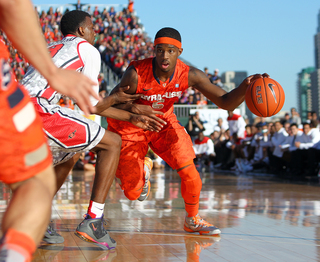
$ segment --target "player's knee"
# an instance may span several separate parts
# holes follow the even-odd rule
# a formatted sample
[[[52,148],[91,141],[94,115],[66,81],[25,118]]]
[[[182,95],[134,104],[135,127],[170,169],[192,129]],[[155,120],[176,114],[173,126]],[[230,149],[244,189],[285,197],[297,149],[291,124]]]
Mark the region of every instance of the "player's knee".
[[[100,142],[97,146],[98,148],[115,151],[120,151],[121,147],[122,141],[121,137],[117,134],[109,131],[106,131],[103,137]]]

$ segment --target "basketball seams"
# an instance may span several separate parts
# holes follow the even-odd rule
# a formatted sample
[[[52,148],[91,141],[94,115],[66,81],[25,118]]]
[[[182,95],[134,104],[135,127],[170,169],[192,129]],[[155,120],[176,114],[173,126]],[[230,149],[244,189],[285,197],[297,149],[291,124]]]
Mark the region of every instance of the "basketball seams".
[[[280,105],[281,100],[282,102],[281,97],[282,99],[281,94],[278,82],[274,81],[273,81],[277,87],[278,95],[278,101],[279,101],[277,106],[275,110],[274,110],[272,115],[276,114],[278,109]]]
[[[262,103],[266,105],[266,116],[269,117],[270,115],[269,109],[269,105],[268,92],[266,83],[265,78],[262,78],[263,84],[264,86],[263,87],[265,95],[265,101],[266,102]]]
[[[251,90],[250,94],[251,92],[251,97],[250,98],[254,107],[256,110],[260,115],[261,116],[263,116],[261,112],[259,110],[256,105],[256,100],[252,99],[252,98],[256,96],[254,95],[256,94],[252,93],[254,90],[254,85],[257,80],[255,80],[252,84],[251,82],[250,88],[251,88],[250,92]],[[260,116],[257,114],[256,114],[256,115]]]

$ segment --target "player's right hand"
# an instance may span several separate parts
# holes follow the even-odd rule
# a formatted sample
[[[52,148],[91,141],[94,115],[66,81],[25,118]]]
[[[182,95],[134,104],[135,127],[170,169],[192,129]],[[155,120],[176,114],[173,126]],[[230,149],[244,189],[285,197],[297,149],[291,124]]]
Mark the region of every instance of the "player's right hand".
[[[164,113],[160,111],[154,110],[153,109],[153,108],[147,105],[137,104],[133,104],[132,107],[133,113],[140,115],[144,115],[149,117],[165,125],[167,124],[164,120],[156,116],[159,115],[164,115]]]
[[[95,113],[95,109],[90,100],[90,96],[92,96],[99,101],[100,99],[97,93],[95,93],[92,87],[98,84],[84,75],[77,72],[73,70],[63,69],[58,69],[55,74],[51,75],[48,81],[51,87],[60,93],[65,95],[73,99],[85,114],[87,117],[91,113]]]

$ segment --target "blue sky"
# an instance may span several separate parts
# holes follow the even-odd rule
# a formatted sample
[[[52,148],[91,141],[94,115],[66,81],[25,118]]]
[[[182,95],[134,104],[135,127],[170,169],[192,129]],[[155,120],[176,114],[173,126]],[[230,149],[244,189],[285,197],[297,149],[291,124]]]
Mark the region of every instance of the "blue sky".
[[[184,49],[182,57],[200,69],[208,66],[210,73],[217,67],[221,72],[230,71],[247,71],[249,75],[257,73],[267,73],[281,84],[286,94],[286,99],[283,109],[287,111],[297,105],[297,95],[296,91],[297,75],[302,69],[314,65],[314,49],[313,38],[316,32],[317,24],[317,17],[320,7],[320,2],[316,0],[303,1],[299,0],[270,0],[266,1],[258,0],[219,0],[201,0],[197,1],[185,0],[163,0],[159,1],[141,0],[135,0],[134,7],[147,33],[152,39],[160,28],[168,26],[176,28],[182,34],[182,45]],[[82,1],[83,3],[96,4],[127,4],[128,0],[109,1],[93,0]],[[72,3],[77,1],[47,0],[34,0],[33,4],[59,4]]]

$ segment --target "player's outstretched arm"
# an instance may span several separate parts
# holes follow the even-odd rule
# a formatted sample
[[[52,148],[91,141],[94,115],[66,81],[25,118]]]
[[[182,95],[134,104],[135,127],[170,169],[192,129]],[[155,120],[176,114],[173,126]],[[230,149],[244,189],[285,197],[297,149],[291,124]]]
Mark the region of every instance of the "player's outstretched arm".
[[[200,70],[190,66],[189,77],[189,86],[192,86],[198,90],[206,96],[210,100],[218,106],[223,109],[232,111],[244,101],[246,91],[249,85],[258,78],[264,77],[268,77],[267,73],[262,75],[258,74],[252,75],[246,78],[239,86],[228,93],[220,87],[212,84],[208,78],[205,73]]]
[[[95,107],[96,109],[96,114],[98,114],[98,115],[105,110],[114,105],[117,105],[125,103],[130,103],[140,98],[141,96],[141,94],[129,94],[125,93],[129,88],[129,86],[125,86],[127,87],[119,87],[116,91],[112,93],[108,96],[103,99],[104,100],[99,101]]]
[[[96,83],[77,72],[69,70],[67,71],[57,68],[52,61],[50,56],[40,27],[31,1],[27,0],[0,0],[0,25],[14,45],[27,59],[48,81],[51,87],[59,92],[68,96],[76,100],[80,108],[88,115],[90,111],[94,112],[94,108],[90,102],[90,96],[93,96],[97,99],[99,99],[98,95],[93,91],[92,86]]]

